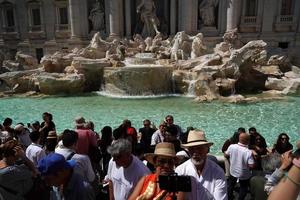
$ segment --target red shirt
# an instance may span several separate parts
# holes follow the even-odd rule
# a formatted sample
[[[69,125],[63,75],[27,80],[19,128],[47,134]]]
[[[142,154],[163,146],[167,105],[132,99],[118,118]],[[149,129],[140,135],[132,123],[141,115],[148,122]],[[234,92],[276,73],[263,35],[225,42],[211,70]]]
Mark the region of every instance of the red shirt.
[[[76,149],[76,153],[81,154],[89,155],[88,154],[89,150],[89,146],[97,146],[97,141],[96,136],[94,132],[88,129],[77,129],[75,130],[78,134],[78,139]]]

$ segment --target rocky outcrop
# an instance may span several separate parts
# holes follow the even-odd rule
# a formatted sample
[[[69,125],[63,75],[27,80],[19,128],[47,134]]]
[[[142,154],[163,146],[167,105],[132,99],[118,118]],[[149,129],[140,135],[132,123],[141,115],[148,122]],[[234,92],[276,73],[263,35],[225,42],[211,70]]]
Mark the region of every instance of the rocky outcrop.
[[[42,71],[38,70],[28,70],[26,71],[21,71],[9,72],[2,74],[0,74],[0,79],[2,83],[6,85],[6,87],[5,88],[1,88],[5,91],[10,91],[16,93],[24,93],[28,91],[35,91],[36,89],[36,85],[34,79],[34,77],[35,75],[40,73]]]
[[[41,60],[41,64],[42,64],[45,71],[45,72],[54,73],[62,73],[67,66],[71,65],[71,63],[74,56],[75,58],[75,54],[72,54],[72,56],[62,52],[57,52],[52,55],[48,55],[44,56]]]
[[[172,86],[172,67],[123,67],[121,68],[105,68],[104,73],[104,81],[103,90],[111,94],[118,95],[150,95],[165,94],[169,94],[173,93]]]
[[[17,63],[19,63],[22,67],[23,65],[23,69],[26,70],[34,69],[38,67],[38,60],[34,57],[33,56],[24,54],[20,52],[17,52],[15,59]]]
[[[96,60],[77,57],[73,59],[72,65],[77,73],[79,74],[83,74],[85,78],[85,84],[84,91],[98,91],[100,88],[103,81],[103,72],[105,67],[111,67],[112,63],[107,60],[103,59],[96,59]]]
[[[36,78],[38,82],[38,86],[41,93],[46,94],[52,94],[50,95],[57,94],[78,94],[83,92],[84,90],[84,85],[85,81],[83,75],[75,74],[71,74],[65,75],[57,73],[46,73],[36,76]]]

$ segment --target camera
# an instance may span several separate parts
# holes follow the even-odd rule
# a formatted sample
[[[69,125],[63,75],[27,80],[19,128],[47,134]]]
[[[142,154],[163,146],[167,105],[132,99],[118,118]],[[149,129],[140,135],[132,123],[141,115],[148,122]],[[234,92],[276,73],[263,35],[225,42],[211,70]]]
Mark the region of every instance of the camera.
[[[169,192],[176,192],[180,191],[185,192],[191,192],[191,177],[189,176],[180,176],[176,174],[173,174],[169,175],[160,175],[159,178],[159,186],[160,188]]]

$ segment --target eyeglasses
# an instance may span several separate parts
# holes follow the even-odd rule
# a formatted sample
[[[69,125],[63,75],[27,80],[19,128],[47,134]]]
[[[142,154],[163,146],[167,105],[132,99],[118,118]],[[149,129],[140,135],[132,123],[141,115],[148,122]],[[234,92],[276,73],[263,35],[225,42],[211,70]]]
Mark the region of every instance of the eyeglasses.
[[[174,165],[174,159],[170,159],[172,158],[168,159],[157,159],[157,164],[160,165],[169,164],[170,165]]]

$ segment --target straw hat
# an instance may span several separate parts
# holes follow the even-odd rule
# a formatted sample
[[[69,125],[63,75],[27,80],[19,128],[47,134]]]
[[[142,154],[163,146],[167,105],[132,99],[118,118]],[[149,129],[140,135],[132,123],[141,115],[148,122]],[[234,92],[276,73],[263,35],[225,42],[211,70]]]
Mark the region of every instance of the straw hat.
[[[57,139],[57,135],[55,131],[50,131],[48,134],[47,139]]]
[[[206,139],[205,134],[203,131],[199,130],[191,130],[188,135],[187,143],[185,144],[181,144],[182,147],[185,148],[196,146],[203,145],[208,145],[210,146],[214,144],[212,142],[208,142]]]
[[[164,142],[163,143],[159,143],[156,145],[154,153],[146,153],[145,155],[145,159],[149,162],[154,165],[155,164],[153,160],[155,156],[166,156],[170,157],[177,158],[176,155],[175,149],[173,144],[172,143]]]

